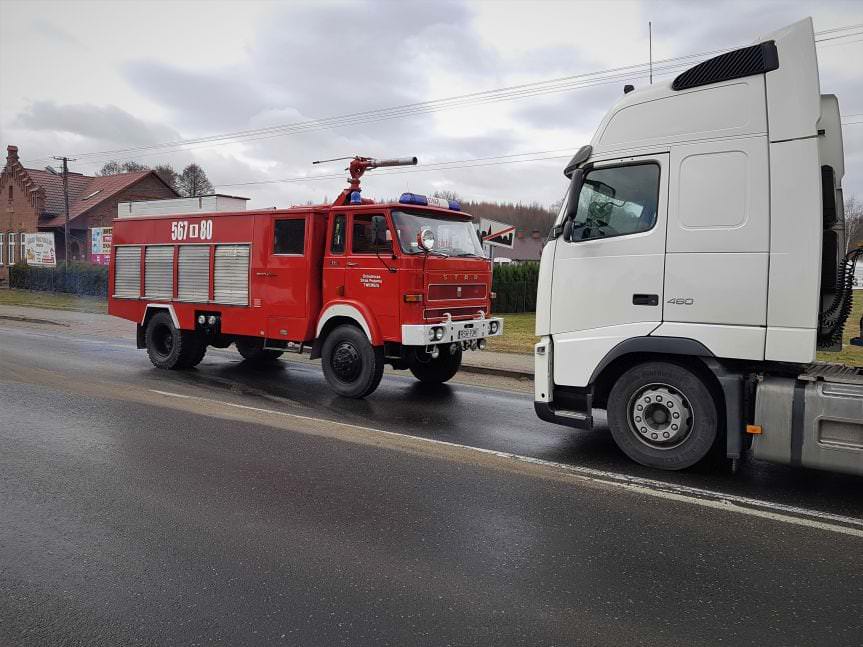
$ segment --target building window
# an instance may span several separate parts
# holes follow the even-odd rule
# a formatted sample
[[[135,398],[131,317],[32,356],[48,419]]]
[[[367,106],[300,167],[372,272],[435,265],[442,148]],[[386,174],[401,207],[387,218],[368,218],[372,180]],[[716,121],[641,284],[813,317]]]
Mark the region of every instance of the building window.
[[[16,234],[12,232],[9,232],[8,237],[8,264],[12,266],[15,262]]]
[[[26,262],[26,255],[25,236],[24,232],[20,232],[20,251],[19,262]]]
[[[4,266],[4,254],[5,256],[4,237],[5,237],[4,233],[0,233],[0,266]]]
[[[10,185],[8,188],[8,201],[11,202],[13,201],[13,187],[10,183]]]

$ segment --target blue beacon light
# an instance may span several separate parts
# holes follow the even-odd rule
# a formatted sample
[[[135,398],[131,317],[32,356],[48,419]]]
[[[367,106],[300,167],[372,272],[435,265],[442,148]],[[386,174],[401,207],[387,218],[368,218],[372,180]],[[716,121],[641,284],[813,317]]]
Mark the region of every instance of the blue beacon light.
[[[423,195],[406,192],[400,196],[399,201],[402,204],[408,204],[424,206],[433,206],[445,208],[455,211],[460,211],[460,205],[457,201],[440,198],[429,198]]]
[[[355,205],[362,204],[361,191],[353,191],[350,195],[350,204]]]

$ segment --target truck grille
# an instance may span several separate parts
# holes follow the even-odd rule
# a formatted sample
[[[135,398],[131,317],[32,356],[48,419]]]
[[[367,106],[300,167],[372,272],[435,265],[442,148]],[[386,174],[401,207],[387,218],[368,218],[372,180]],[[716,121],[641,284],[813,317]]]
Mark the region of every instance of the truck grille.
[[[428,297],[430,301],[441,300],[468,299],[482,299],[486,297],[487,293],[487,286],[484,284],[430,284],[428,290]]]

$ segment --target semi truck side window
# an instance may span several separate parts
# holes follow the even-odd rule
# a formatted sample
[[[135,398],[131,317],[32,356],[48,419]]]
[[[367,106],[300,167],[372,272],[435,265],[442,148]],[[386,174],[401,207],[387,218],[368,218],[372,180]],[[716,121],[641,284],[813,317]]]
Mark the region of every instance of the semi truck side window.
[[[340,254],[344,253],[345,247],[345,237],[346,215],[337,215],[334,219],[331,246],[331,252],[335,254]]]
[[[275,221],[274,230],[274,254],[281,255],[293,254],[294,255],[302,255],[304,251],[305,227],[305,219],[291,219],[287,220],[279,220]]]
[[[591,171],[587,174],[580,192],[577,209],[573,222],[569,239],[572,242],[632,234],[650,230],[654,225],[657,219],[660,168],[656,163],[642,164],[603,168]]]

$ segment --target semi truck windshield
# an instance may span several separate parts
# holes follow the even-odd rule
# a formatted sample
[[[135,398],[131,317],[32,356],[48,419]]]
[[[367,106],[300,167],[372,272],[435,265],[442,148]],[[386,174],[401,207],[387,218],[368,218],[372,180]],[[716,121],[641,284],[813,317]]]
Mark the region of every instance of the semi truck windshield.
[[[417,235],[424,229],[428,228],[433,232],[435,239],[434,251],[451,256],[468,256],[485,257],[474,224],[466,217],[444,216],[432,213],[393,211],[392,216],[398,235],[400,245],[403,252],[410,254],[424,253],[417,241]]]

